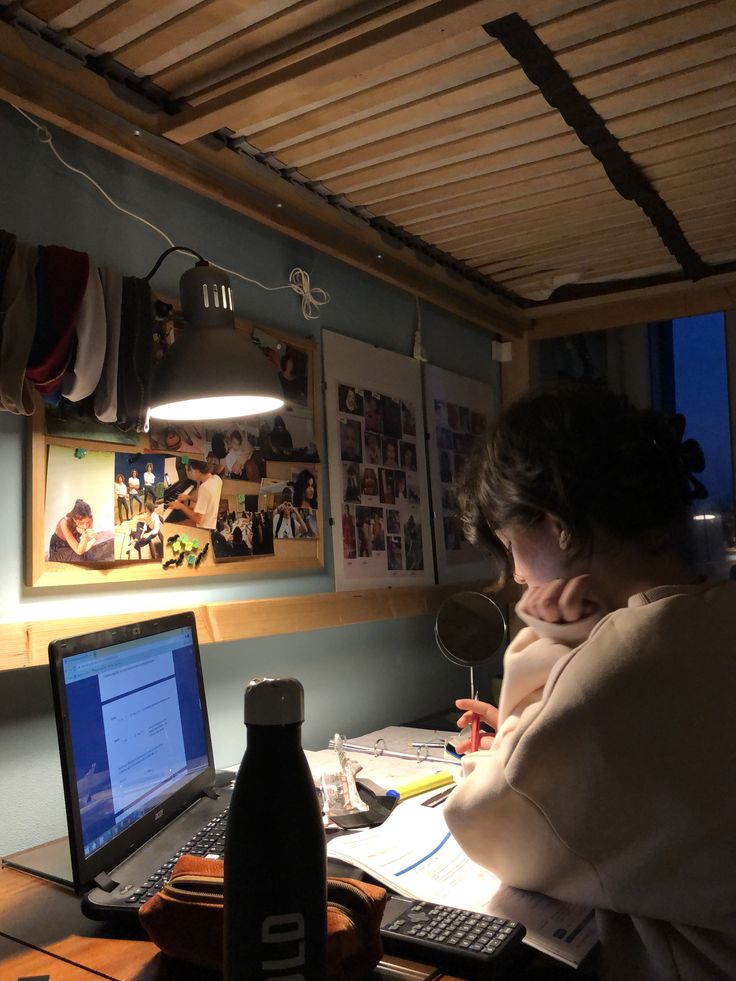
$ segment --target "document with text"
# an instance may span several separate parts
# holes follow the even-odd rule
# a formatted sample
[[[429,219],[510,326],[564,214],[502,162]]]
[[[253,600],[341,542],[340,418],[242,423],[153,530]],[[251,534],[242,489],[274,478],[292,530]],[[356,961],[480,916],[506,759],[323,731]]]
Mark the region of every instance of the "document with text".
[[[440,807],[424,807],[421,797],[401,804],[381,826],[368,830],[336,837],[328,841],[328,856],[360,868],[399,895],[502,917],[522,923],[527,930],[525,942],[573,967],[578,966],[597,941],[594,913],[591,909],[557,901],[548,897],[504,886],[498,878],[469,859],[449,832]]]

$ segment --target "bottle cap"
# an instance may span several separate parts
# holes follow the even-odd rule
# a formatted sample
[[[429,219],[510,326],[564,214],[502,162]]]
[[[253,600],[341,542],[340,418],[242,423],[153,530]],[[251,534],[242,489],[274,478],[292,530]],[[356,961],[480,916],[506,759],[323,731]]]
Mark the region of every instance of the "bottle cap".
[[[304,722],[304,691],[300,682],[293,678],[256,678],[250,681],[245,691],[244,716],[246,725],[286,725]]]

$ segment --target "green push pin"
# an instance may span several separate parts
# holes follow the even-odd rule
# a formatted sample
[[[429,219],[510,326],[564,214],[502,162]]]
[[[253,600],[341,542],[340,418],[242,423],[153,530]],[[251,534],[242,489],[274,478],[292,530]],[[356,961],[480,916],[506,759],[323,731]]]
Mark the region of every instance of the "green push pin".
[[[85,458],[87,453],[86,449],[82,448],[76,448],[74,451],[74,455],[76,459],[81,459]]]
[[[190,567],[194,566],[196,560],[196,556],[192,554],[190,554],[187,560]]]
[[[193,550],[194,550],[198,549],[199,545],[199,543],[198,539],[193,539],[192,542],[192,546]]]
[[[182,455],[180,459],[181,459],[181,463],[185,466],[189,464],[189,459],[188,455]]]

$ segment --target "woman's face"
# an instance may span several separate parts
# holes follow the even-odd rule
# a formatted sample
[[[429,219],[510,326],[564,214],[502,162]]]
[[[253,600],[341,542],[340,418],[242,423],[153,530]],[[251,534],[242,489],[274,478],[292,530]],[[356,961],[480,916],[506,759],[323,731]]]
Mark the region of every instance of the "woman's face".
[[[153,470],[153,465],[150,463],[146,466],[147,472],[152,472]]]
[[[91,517],[83,517],[81,518],[74,518],[74,523],[77,531],[81,533],[91,528],[93,523],[93,522]]]
[[[367,470],[364,472],[363,487],[363,491],[369,495],[374,495],[376,492],[376,480],[375,475],[372,470]]]
[[[315,493],[315,485],[313,476],[307,479],[306,485],[304,491],[304,495],[305,499],[309,501],[313,500]]]
[[[131,478],[136,478],[137,476],[137,470],[133,469],[131,473]]]

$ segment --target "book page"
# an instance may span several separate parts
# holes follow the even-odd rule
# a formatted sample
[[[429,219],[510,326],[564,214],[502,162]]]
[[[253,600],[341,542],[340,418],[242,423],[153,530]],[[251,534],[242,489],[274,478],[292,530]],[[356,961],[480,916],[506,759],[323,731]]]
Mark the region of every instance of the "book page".
[[[400,804],[383,825],[376,828],[328,840],[327,855],[361,868],[394,892],[409,898],[424,900],[519,921],[527,928],[525,942],[573,966],[577,966],[598,941],[591,909],[560,902],[547,897],[503,886],[498,878],[469,859],[449,832],[440,807],[430,808],[421,805],[429,794]]]

